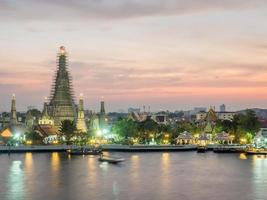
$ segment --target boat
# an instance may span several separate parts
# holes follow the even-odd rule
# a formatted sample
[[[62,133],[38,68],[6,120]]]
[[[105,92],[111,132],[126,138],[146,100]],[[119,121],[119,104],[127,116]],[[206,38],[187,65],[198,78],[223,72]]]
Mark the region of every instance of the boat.
[[[102,151],[99,149],[93,149],[82,148],[78,149],[71,149],[67,150],[67,153],[71,155],[97,155],[101,154]]]
[[[218,145],[218,146],[213,148],[213,152],[216,153],[245,153],[246,146],[242,145]]]
[[[246,151],[246,154],[249,155],[267,155],[267,149],[250,149]]]
[[[207,147],[202,145],[197,147],[197,152],[200,153],[205,153],[207,151]]]
[[[102,154],[100,154],[99,161],[102,162],[106,162],[110,163],[115,164],[125,161],[125,159],[120,157],[115,157],[105,156]]]

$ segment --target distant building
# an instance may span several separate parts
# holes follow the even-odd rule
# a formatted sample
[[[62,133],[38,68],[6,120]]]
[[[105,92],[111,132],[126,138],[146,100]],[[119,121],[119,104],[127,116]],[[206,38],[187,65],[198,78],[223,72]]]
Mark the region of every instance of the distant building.
[[[130,108],[128,109],[128,113],[136,112],[134,113],[140,113],[141,109],[139,108]]]
[[[168,122],[168,117],[166,113],[160,112],[162,113],[157,113],[152,115],[151,118],[153,120],[157,123],[160,124],[167,124]]]
[[[223,120],[227,120],[232,121],[234,117],[236,114],[235,112],[217,112],[218,119]]]
[[[267,146],[267,127],[261,127],[258,133],[256,133],[256,137],[255,135],[253,142],[256,146],[258,148],[266,148]]]
[[[105,105],[104,101],[102,101],[100,102],[100,106],[99,121],[99,126],[101,130],[107,129],[108,121],[108,120],[105,110]]]
[[[216,112],[214,111],[216,110],[212,109],[214,114],[216,115],[217,119],[223,120],[227,120],[232,121],[236,113],[234,112]],[[208,114],[208,112],[202,112],[204,111],[197,113],[196,116],[196,121],[205,121]]]
[[[225,104],[221,104],[223,105],[220,105],[220,112],[226,112],[226,108]]]
[[[195,115],[200,112],[206,112],[207,108],[203,107],[195,107],[194,109],[190,111],[190,115]]]
[[[17,121],[16,103],[16,99],[14,94],[13,93],[11,104],[11,110],[9,122],[0,132],[0,136],[1,136],[5,143],[12,137],[15,136],[21,138],[22,138],[27,131],[28,130],[26,126],[22,123]]]

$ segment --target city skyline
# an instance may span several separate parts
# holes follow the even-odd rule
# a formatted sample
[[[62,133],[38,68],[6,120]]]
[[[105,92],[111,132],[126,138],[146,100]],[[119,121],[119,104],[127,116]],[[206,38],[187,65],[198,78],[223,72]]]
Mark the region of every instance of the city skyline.
[[[225,1],[210,0],[192,1],[150,1],[116,0],[111,4],[106,1],[66,1],[56,0],[43,3],[39,1],[0,1],[0,19],[2,26],[0,30],[0,61],[0,89],[1,93],[0,104],[0,111],[9,111],[12,93],[16,93],[18,111],[26,111],[28,106],[34,106],[41,109],[44,101],[44,97],[49,95],[53,76],[56,69],[56,53],[59,46],[64,45],[69,53],[69,67],[73,80],[74,91],[76,96],[76,103],[80,93],[84,94],[85,108],[98,111],[100,107],[100,101],[103,95],[108,111],[125,110],[129,107],[141,107],[150,105],[151,110],[186,110],[199,106],[208,107],[225,103],[230,111],[254,107],[267,108],[267,82],[265,78],[267,74],[267,45],[266,41],[267,33],[267,26],[263,23],[267,18],[267,2],[262,0],[254,1],[245,0]]]

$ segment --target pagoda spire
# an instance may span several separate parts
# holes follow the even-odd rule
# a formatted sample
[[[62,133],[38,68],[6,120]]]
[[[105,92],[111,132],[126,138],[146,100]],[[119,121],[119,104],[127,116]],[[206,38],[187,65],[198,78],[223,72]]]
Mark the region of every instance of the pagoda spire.
[[[72,84],[72,80],[69,73],[68,68],[67,70],[68,64],[68,58],[66,50],[64,46],[59,47],[58,58],[58,67],[55,74],[55,79],[53,84],[52,87],[49,106],[50,107],[49,111],[50,116],[54,119],[55,126],[59,127],[60,126],[62,121],[67,119],[70,120],[75,120],[76,118],[76,112],[73,94]]]
[[[43,107],[42,117],[48,117],[49,116],[48,111],[48,106],[47,97],[45,97],[44,108]]]
[[[16,97],[14,93],[12,96],[11,107],[11,111],[10,124],[17,124],[17,119],[16,104]]]
[[[100,108],[99,121],[100,130],[101,128],[102,130],[106,128],[107,126],[107,120],[105,110],[105,104],[103,100],[100,102]]]
[[[83,94],[80,94],[79,102],[78,107],[78,113],[77,122],[76,127],[77,125],[77,130],[82,131],[80,132],[86,133],[87,131],[86,123],[85,122],[84,107]]]

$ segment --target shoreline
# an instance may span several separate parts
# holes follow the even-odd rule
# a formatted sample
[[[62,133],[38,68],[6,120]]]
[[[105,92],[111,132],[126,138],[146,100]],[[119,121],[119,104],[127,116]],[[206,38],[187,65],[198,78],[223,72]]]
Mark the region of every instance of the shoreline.
[[[114,145],[102,145],[101,147],[103,151],[107,151],[132,152],[178,152],[197,151],[197,145],[116,145],[112,144]],[[68,145],[55,145],[51,146],[45,145],[33,145],[29,146],[0,146],[0,153],[23,153],[30,152],[34,153],[41,152],[64,152],[69,149],[76,149],[80,148],[78,146]],[[208,151],[212,151],[216,153],[241,153],[245,151],[246,146],[242,145],[207,145]],[[86,147],[90,148],[90,146]]]

